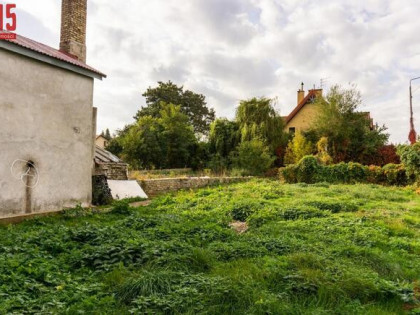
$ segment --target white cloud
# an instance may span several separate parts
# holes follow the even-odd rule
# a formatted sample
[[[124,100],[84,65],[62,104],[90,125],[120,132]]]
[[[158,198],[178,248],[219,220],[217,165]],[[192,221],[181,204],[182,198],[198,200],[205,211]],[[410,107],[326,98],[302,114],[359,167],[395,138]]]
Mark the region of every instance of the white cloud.
[[[355,83],[362,92],[365,102],[362,109],[371,111],[376,122],[388,125],[392,142],[404,142],[408,133],[408,79],[420,75],[420,46],[415,36],[420,26],[420,7],[415,0],[357,0],[353,1],[301,0],[188,0],[184,1],[168,0],[138,1],[89,0],[88,35],[88,63],[106,73],[108,78],[95,84],[95,105],[99,108],[98,129],[110,128],[114,130],[132,122],[132,117],[144,102],[142,92],[160,80],[170,80],[207,96],[208,103],[215,108],[218,115],[232,117],[239,99],[255,96],[277,96],[282,115],[286,115],[296,105],[296,90],[302,80],[307,88],[318,85],[321,78],[328,78],[327,85]],[[19,32],[41,42],[57,47],[59,40],[60,0],[15,0],[19,10]],[[420,89],[414,96],[415,112],[420,118]],[[420,124],[416,121],[418,132]]]

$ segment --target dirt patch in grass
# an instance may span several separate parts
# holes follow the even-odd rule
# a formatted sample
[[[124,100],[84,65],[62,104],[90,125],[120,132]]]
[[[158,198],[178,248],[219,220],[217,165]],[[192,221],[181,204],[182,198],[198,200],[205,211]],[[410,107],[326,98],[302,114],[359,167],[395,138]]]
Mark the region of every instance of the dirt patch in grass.
[[[131,208],[132,207],[137,207],[146,206],[150,205],[151,201],[152,200],[146,200],[137,202],[130,203]]]
[[[236,221],[229,223],[229,226],[233,229],[239,234],[245,233],[248,229],[249,228],[247,222]]]

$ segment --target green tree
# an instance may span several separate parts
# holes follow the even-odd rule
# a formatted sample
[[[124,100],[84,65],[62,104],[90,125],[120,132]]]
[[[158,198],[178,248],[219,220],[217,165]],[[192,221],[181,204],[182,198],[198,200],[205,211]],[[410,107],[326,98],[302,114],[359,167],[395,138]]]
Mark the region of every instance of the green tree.
[[[209,163],[209,167],[216,173],[223,173],[230,165],[230,155],[236,148],[239,143],[239,132],[238,124],[225,118],[216,119],[210,126],[209,141],[209,149],[211,156]]]
[[[262,175],[272,166],[275,159],[276,159],[274,155],[270,153],[270,150],[261,140],[255,139],[248,141],[244,141],[239,145],[236,156],[233,157],[234,165],[238,168],[244,170],[244,175]]]
[[[389,135],[385,133],[386,127],[373,126],[368,113],[356,111],[362,103],[361,93],[353,86],[348,89],[344,89],[337,85],[331,88],[325,99],[320,97],[316,101],[316,105],[319,106],[319,114],[311,127],[310,131],[316,134],[318,139],[324,136],[328,138],[331,154],[334,162],[347,161],[355,161],[363,164],[370,159],[371,155],[375,154],[379,148],[387,142]]]
[[[141,116],[134,125],[127,125],[124,129],[117,132],[117,136],[110,141],[111,151],[119,156],[124,160],[135,168],[140,169],[167,168],[185,167],[188,166],[198,167],[205,163],[201,160],[206,158],[206,146],[200,145],[197,141],[192,126],[189,124],[188,117],[180,111],[180,106],[176,106],[172,104],[168,104],[161,102],[161,109],[158,117],[146,116]]]
[[[312,153],[312,143],[306,140],[306,139],[300,131],[296,131],[295,135],[294,136],[291,141],[289,141],[286,151],[284,159],[284,162],[286,165],[291,164],[295,164],[299,162],[304,156],[309,155]]]
[[[124,137],[128,132],[133,125],[134,124],[126,124],[122,129],[118,129],[116,132],[115,136],[110,140],[106,148],[108,151],[120,157],[123,151],[123,145],[122,141]]]
[[[106,147],[106,150],[112,153],[117,156],[120,156],[123,150],[123,147],[121,142],[121,138],[117,137],[116,137],[112,139],[111,139]]]
[[[222,119],[217,119],[212,123],[210,127],[209,142],[210,152],[213,154],[218,154],[222,157],[226,158],[235,149],[239,142],[238,124],[225,118],[220,118]]]
[[[214,121],[210,126],[209,142],[209,146],[210,158],[208,165],[214,172],[218,173],[222,173],[226,171],[226,169],[230,167],[231,163],[230,159],[230,155],[236,148],[239,143],[239,132],[238,124],[225,118],[219,118]]]
[[[207,165],[210,158],[209,146],[208,142],[202,141],[200,141],[193,145],[190,151],[190,161],[188,166],[189,166],[194,170],[199,170],[204,169]]]
[[[134,118],[137,120],[143,116],[160,117],[161,103],[171,103],[177,105],[179,105],[183,114],[187,115],[189,122],[193,127],[196,133],[206,135],[208,134],[210,124],[215,118],[215,114],[214,110],[208,108],[205,98],[202,94],[198,94],[188,90],[184,90],[183,86],[180,87],[170,81],[166,82],[158,82],[158,86],[154,88],[150,87],[142,94],[146,99],[146,107],[144,107],[139,110]]]
[[[161,106],[159,122],[163,129],[162,134],[166,142],[166,160],[167,166],[171,168],[180,167],[185,167],[189,165],[192,157],[191,152],[197,143],[193,128],[189,123],[189,120],[187,116],[181,112],[181,107],[173,104],[167,104],[162,101]]]
[[[128,163],[137,169],[146,169],[161,168],[165,167],[167,163],[166,159],[167,151],[167,140],[163,134],[164,129],[157,117],[145,116],[139,119],[136,124],[132,125],[126,134],[124,134],[120,141],[123,149],[120,155]]]
[[[241,141],[249,141],[254,139],[258,139],[262,141],[269,147],[270,151],[274,153],[285,141],[285,135],[283,131],[284,127],[284,123],[278,112],[274,109],[272,99],[264,98],[254,98],[242,101],[241,100],[236,112],[236,122],[238,123],[241,137]]]

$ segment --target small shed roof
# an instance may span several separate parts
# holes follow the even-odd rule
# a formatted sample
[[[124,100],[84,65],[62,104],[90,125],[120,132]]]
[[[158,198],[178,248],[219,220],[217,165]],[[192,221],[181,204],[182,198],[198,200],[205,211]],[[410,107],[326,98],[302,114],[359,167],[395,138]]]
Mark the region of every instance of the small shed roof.
[[[106,163],[114,163],[127,164],[117,157],[110,152],[106,150],[99,147],[100,146],[95,145],[95,159],[94,157],[95,163],[101,164]]]

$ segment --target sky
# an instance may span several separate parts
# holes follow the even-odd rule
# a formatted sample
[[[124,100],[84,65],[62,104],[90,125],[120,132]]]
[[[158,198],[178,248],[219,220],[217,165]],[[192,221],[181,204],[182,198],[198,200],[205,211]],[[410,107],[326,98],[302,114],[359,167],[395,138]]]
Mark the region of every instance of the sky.
[[[420,76],[420,42],[417,35],[420,30],[420,4],[418,0],[185,0],[88,0],[87,63],[107,75],[106,79],[95,82],[94,104],[98,109],[98,132],[108,127],[112,132],[134,121],[133,117],[139,108],[146,104],[142,94],[147,88],[157,86],[157,82],[170,80],[186,89],[205,95],[209,107],[214,108],[218,117],[233,118],[239,100],[261,96],[276,98],[276,109],[285,117],[296,106],[298,89],[303,81],[306,89],[323,87],[325,94],[332,85],[339,84],[346,88],[354,83],[361,92],[363,100],[362,111],[370,111],[375,123],[387,125],[391,143],[406,142],[409,129],[409,79]],[[17,33],[58,49],[60,34],[61,0],[0,0],[0,3],[15,3],[17,7]],[[413,100],[416,130],[420,132],[420,80],[413,82]]]

